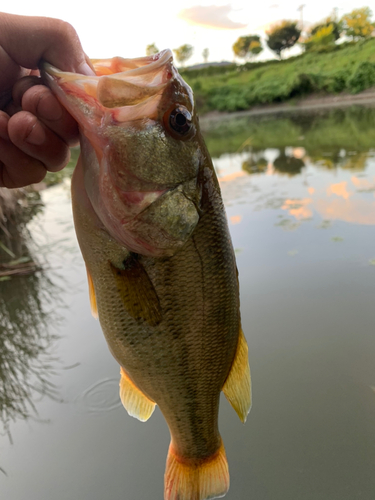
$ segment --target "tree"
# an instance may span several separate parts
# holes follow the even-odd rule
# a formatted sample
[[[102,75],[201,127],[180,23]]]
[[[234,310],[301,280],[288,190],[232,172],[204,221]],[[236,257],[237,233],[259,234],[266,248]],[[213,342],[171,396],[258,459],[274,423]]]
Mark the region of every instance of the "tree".
[[[339,39],[343,30],[341,22],[337,22],[337,19],[331,17],[327,17],[326,19],[318,23],[311,28],[310,32],[310,36],[314,36],[315,35],[324,28],[331,26],[331,28],[330,29],[333,35],[335,41]]]
[[[160,51],[159,50],[155,44],[156,43],[153,43],[146,46],[146,54],[147,56],[151,56],[156,54]]]
[[[263,49],[260,39],[259,35],[250,35],[246,36],[239,37],[232,47],[233,53],[234,51],[235,56],[246,59],[256,55],[260,53]]]
[[[351,37],[354,39],[362,39],[369,38],[374,30],[374,27],[371,23],[370,19],[372,15],[372,12],[369,7],[364,7],[359,9],[355,9],[351,12],[343,16],[341,20],[346,36]]]
[[[191,45],[187,44],[185,44],[175,49],[173,49],[177,60],[183,66],[186,61],[192,56],[194,49]]]
[[[285,20],[272,26],[266,33],[268,35],[267,44],[269,48],[277,54],[277,56],[281,58],[281,52],[286,49],[292,47],[298,40],[302,31],[297,28],[297,21],[287,21]]]
[[[340,37],[343,31],[343,26],[341,21],[338,21],[335,9],[333,14],[311,27],[307,36],[301,44],[304,46],[307,51],[319,51],[328,47],[333,47],[335,43]]]
[[[207,63],[209,55],[209,49],[207,48],[205,48],[202,53],[203,59],[205,64],[206,63]]]
[[[310,32],[310,34],[305,41],[301,44],[305,46],[306,51],[316,51],[323,50],[323,48],[335,45],[336,36],[334,32],[334,24],[329,24],[327,25],[323,25],[319,27],[315,30]]]

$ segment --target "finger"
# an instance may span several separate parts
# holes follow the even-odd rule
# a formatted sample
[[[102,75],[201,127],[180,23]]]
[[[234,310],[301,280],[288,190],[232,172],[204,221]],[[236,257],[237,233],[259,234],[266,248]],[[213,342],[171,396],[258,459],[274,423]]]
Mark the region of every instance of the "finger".
[[[25,74],[25,70],[10,57],[5,51],[0,42],[0,66],[2,70],[0,73],[0,92],[8,91],[11,86],[10,82],[15,81],[20,78]],[[0,98],[0,107],[3,107],[4,104],[2,96]]]
[[[9,137],[13,144],[19,148],[24,153],[32,158],[40,161],[48,171],[59,171],[67,164],[70,158],[70,152],[69,148],[62,139],[61,139],[35,116],[25,111],[22,111],[9,118],[8,129]]]
[[[18,106],[22,106],[22,98],[25,92],[30,88],[37,85],[42,85],[42,81],[40,77],[28,75],[16,81],[14,85],[12,90],[12,94],[13,102]]]
[[[5,112],[1,111],[0,112],[0,138],[6,140],[4,141],[9,141],[8,126],[9,117]]]
[[[22,107],[20,106],[16,106],[14,102],[12,100],[6,107],[5,105],[4,111],[10,116],[12,116],[18,112],[22,111]]]
[[[76,122],[47,87],[39,85],[28,88],[22,98],[22,109],[31,113],[38,117],[46,126],[57,134],[67,145],[72,146],[77,144],[79,136],[78,126]]]
[[[32,158],[21,151],[13,144],[8,140],[0,139],[0,187],[14,188],[26,186],[43,180],[47,172],[43,164],[38,160]]]
[[[64,71],[71,71],[89,75],[94,74],[88,64],[76,31],[70,24],[58,19],[39,17],[20,16],[9,14],[0,14],[0,44],[6,52],[16,63],[25,68],[36,69],[40,60],[44,59]]]

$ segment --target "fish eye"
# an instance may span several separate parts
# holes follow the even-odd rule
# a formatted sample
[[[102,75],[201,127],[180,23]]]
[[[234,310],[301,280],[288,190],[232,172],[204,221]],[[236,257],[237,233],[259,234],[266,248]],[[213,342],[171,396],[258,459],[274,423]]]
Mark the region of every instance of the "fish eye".
[[[191,130],[192,126],[192,117],[190,112],[183,105],[179,105],[167,113],[168,123],[169,127],[179,135],[184,136]]]

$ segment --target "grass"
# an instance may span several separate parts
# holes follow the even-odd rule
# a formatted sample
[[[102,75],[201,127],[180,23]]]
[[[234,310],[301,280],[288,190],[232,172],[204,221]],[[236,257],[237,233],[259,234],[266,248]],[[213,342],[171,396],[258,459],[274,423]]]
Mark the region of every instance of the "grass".
[[[201,114],[212,110],[231,111],[248,109],[254,105],[281,102],[297,97],[317,92],[325,94],[336,94],[343,91],[356,93],[375,85],[375,38],[355,43],[351,42],[336,46],[328,52],[321,53],[313,52],[307,53],[282,61],[274,60],[262,63],[249,63],[241,66],[231,65],[227,67],[216,67],[211,72],[206,68],[199,70],[183,70],[182,75],[192,88],[194,92],[198,109]]]

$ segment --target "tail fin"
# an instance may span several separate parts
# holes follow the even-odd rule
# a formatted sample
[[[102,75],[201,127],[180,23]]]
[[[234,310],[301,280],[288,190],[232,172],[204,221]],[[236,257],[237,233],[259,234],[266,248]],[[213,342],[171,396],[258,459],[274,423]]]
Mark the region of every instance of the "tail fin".
[[[224,496],[227,492],[229,488],[229,477],[228,464],[223,443],[214,455],[205,459],[187,459],[179,456],[175,453],[171,444],[169,450],[167,460],[165,476],[165,485],[164,500],[203,500],[217,498]]]

